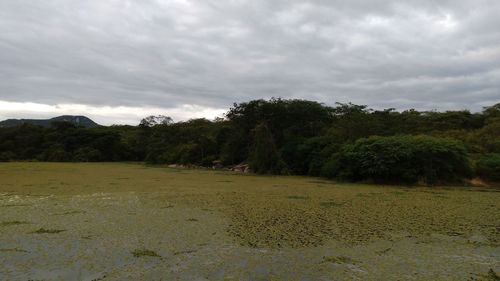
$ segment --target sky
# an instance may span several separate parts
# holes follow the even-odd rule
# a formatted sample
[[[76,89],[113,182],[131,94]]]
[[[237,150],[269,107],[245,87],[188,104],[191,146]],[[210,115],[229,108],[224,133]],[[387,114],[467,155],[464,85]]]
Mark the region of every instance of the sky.
[[[484,107],[500,102],[500,0],[418,0],[413,1],[363,0],[340,1],[336,0],[297,1],[287,0],[0,0],[0,118],[46,118],[64,114],[85,115],[102,124],[138,124],[142,117],[159,114],[170,116],[176,121],[203,117],[211,119],[222,115],[233,103],[272,97],[307,99],[333,105],[337,102],[350,102],[378,109],[385,108],[431,110],[448,110],[467,109],[478,112]]]

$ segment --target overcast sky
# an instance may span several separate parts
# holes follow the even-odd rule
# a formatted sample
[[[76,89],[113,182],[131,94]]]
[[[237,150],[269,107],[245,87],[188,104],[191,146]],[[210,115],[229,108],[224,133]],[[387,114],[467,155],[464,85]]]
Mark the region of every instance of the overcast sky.
[[[500,0],[418,0],[413,1],[357,0],[344,1],[330,0],[304,1],[280,0],[6,0],[0,0],[0,119],[15,117],[41,118],[65,114],[86,115],[102,124],[124,123],[137,124],[142,117],[153,114],[170,115],[177,121],[195,117],[212,118],[221,114],[235,102],[274,97],[310,99],[332,105],[337,101],[368,105],[374,108],[421,109],[431,110],[468,109],[475,111],[500,101]]]

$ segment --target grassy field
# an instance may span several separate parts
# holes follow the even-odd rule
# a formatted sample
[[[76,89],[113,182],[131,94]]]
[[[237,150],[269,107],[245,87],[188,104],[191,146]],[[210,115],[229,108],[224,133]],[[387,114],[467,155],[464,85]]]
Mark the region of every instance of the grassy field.
[[[181,170],[122,163],[118,164],[2,163],[0,167],[0,280],[496,280],[500,267],[500,189],[455,187],[407,187],[341,184],[316,178],[256,176],[215,171]]]

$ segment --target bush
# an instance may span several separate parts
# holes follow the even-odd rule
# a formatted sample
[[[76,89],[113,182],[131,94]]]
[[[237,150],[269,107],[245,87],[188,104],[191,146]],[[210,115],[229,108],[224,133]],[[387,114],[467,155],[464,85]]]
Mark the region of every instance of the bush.
[[[323,165],[322,176],[333,177],[351,181],[372,180],[376,182],[395,183],[412,183],[423,182],[429,184],[440,182],[452,182],[471,176],[472,172],[469,162],[467,152],[463,144],[457,141],[426,136],[395,136],[391,137],[371,137],[358,140],[354,144],[346,145],[328,161]]]
[[[500,181],[500,154],[489,154],[480,158],[477,162],[475,167],[476,169],[476,174],[482,178],[489,180],[496,181]]]

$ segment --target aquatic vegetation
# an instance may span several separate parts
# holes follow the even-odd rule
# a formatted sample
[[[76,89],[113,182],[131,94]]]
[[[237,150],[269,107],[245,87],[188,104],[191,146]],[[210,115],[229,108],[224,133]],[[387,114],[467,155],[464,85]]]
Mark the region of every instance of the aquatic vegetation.
[[[0,248],[0,252],[20,252],[27,253],[28,251],[18,248]]]
[[[49,229],[41,228],[37,230],[30,233],[37,234],[55,234],[60,233],[65,231],[67,230],[57,229]]]
[[[327,208],[334,207],[342,206],[343,204],[344,203],[339,203],[332,201],[326,201],[324,202],[320,202],[320,206],[323,207]]]
[[[351,258],[344,256],[324,256],[323,258],[323,262],[327,262],[339,264],[355,264],[359,262]]]
[[[477,281],[500,281],[500,277],[494,270],[490,268],[487,274],[484,274],[478,275],[478,278],[472,279],[470,280]]]
[[[393,248],[386,248],[386,249],[374,252],[378,255],[382,255],[387,253]]]
[[[162,257],[154,251],[146,249],[142,248],[144,249],[137,249],[131,252],[133,256],[138,258],[139,257]]]
[[[422,273],[421,280],[431,280],[444,269],[452,275],[450,280],[465,280],[486,275],[494,260],[492,253],[499,244],[498,232],[500,192],[480,192],[474,188],[418,187],[407,189],[401,187],[338,183],[319,186],[306,177],[272,177],[186,169],[185,174],[173,173],[163,167],[146,167],[140,164],[54,163],[10,163],[0,165],[0,172],[9,176],[0,178],[0,192],[9,192],[17,195],[1,197],[0,205],[30,204],[30,207],[0,208],[0,223],[18,221],[0,229],[1,251],[0,267],[8,265],[10,255],[15,256],[18,268],[12,274],[22,274],[23,259],[28,257],[37,268],[52,268],[88,254],[92,256],[81,263],[96,268],[88,280],[107,274],[112,280],[141,280],[141,274],[150,269],[143,264],[153,264],[156,271],[167,272],[178,265],[190,271],[194,268],[210,280],[221,280],[222,276],[209,275],[222,265],[228,274],[247,274],[254,279],[266,279],[250,273],[271,263],[277,275],[292,272],[296,276],[319,280],[369,280],[402,280],[416,268]],[[410,267],[400,267],[393,261],[406,258],[413,254]],[[123,176],[130,177],[116,186],[109,186],[108,182]],[[25,171],[15,171],[16,166],[33,168],[28,178]],[[56,190],[52,189],[53,181],[68,183]],[[170,280],[183,279],[178,273],[167,273]],[[470,262],[445,257],[466,255]],[[207,260],[213,262],[210,269],[203,269]],[[14,226],[25,220],[33,224]],[[229,185],[218,181],[233,181]],[[444,200],[435,196],[448,196]],[[37,183],[27,187],[22,184]]]
[[[59,213],[55,213],[52,215],[67,215],[78,214],[82,214],[86,212],[84,211],[72,210],[74,211],[70,211]]]
[[[194,253],[197,251],[195,250],[184,250],[186,251],[182,251],[174,252],[173,255],[189,254]]]
[[[14,221],[8,221],[2,222],[1,221],[0,226],[9,226],[16,225],[29,224],[29,222],[24,221],[20,221],[16,220]]]
[[[287,196],[288,199],[292,199],[305,200],[309,199],[309,197],[305,196]]]

